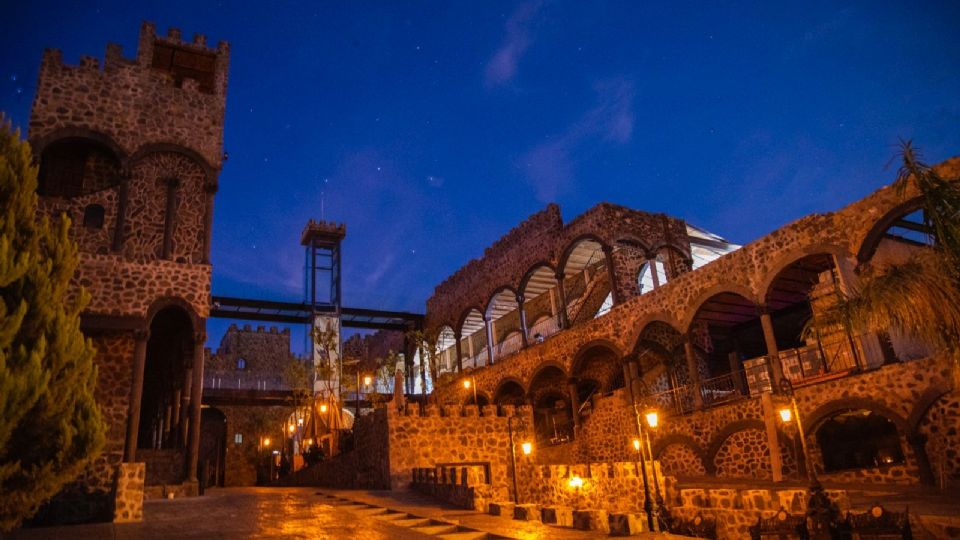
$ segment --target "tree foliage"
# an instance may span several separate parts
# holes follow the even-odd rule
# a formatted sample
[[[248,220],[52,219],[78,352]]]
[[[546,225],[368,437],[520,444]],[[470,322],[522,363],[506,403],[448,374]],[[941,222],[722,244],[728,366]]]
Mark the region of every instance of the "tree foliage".
[[[48,218],[37,221],[37,168],[33,166],[29,145],[0,116],[0,531],[12,529],[36,512],[40,505],[78,475],[100,452],[104,443],[105,428],[95,399],[96,371],[92,344],[79,331],[79,314],[89,298],[83,291],[68,302],[69,282],[78,264],[77,245],[68,237],[69,221],[65,216],[53,223]]]
[[[916,248],[908,259],[890,263],[869,265],[861,271],[859,283],[841,296],[834,306],[820,314],[812,321],[811,328],[822,329],[840,325],[852,331],[885,332],[895,330],[917,338],[954,359],[954,379],[960,383],[960,272],[960,179],[943,178],[936,170],[922,162],[921,157],[909,140],[901,145],[900,156],[902,163],[892,189],[902,196],[914,188],[923,204],[925,224],[932,229],[935,241],[932,247]]]

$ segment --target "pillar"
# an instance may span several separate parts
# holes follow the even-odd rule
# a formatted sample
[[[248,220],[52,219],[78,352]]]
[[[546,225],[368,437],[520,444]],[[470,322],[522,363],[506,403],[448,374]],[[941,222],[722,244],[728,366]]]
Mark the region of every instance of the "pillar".
[[[912,451],[917,464],[921,485],[934,486],[937,484],[925,445],[928,437],[918,432],[906,435],[906,439]]]
[[[851,337],[851,352],[860,369],[878,367],[886,362],[887,358],[879,338],[876,333],[870,332],[859,335],[857,339],[860,343],[865,357],[862,362],[858,359],[859,353],[856,349],[856,344]],[[851,293],[857,285],[859,280],[854,270],[854,264],[850,259],[834,255],[833,259],[836,270],[840,293],[847,295]]]
[[[580,426],[579,411],[580,406],[577,391],[576,381],[572,379],[568,381],[568,390],[571,403],[571,408],[575,430],[578,430]]]
[[[779,359],[778,348],[771,317],[769,311],[765,306],[760,306],[760,318],[769,360],[769,365],[771,370],[772,382],[774,389],[779,388],[780,382],[783,378],[782,366]]]
[[[517,293],[516,299],[518,306],[518,311],[521,335],[522,337],[522,345],[524,348],[528,347],[528,333],[527,320],[525,310],[525,295]]]
[[[567,315],[567,305],[564,284],[564,276],[561,272],[556,275],[557,285],[557,291],[559,303],[558,313],[560,317],[558,322],[560,328],[564,329],[569,328],[569,323]]]
[[[622,295],[620,293],[620,289],[614,265],[613,251],[611,247],[604,245],[602,249],[606,260],[606,262],[608,277],[611,287],[611,293],[614,306],[621,304]]]
[[[190,405],[190,414],[188,448],[188,470],[186,476],[189,481],[197,481],[197,472],[200,438],[201,407],[204,365],[204,351],[206,335],[205,329],[196,332],[194,336],[193,371]],[[205,326],[205,322],[201,321],[201,325]]]
[[[494,347],[495,345],[494,340],[493,323],[486,314],[483,318],[487,341],[487,365],[493,365],[495,360],[494,355]]]
[[[697,411],[703,408],[703,400],[701,388],[701,382],[699,370],[699,364],[691,338],[688,333],[684,338],[684,347],[689,381],[694,403],[694,407]]]
[[[130,175],[125,170],[122,174],[119,186],[117,216],[116,216],[114,233],[112,245],[112,251],[116,252],[120,252],[123,248],[125,221],[127,209],[129,202],[129,187]]]
[[[177,189],[180,183],[178,179],[174,178],[166,179],[167,188],[165,220],[164,223],[164,232],[161,258],[166,259],[170,259],[172,254],[173,234],[176,226]]]
[[[458,332],[455,336],[455,347],[457,366],[457,373],[462,372],[463,366],[461,337]]]
[[[145,361],[149,331],[145,330],[136,330],[134,334],[135,344],[133,358],[133,368],[131,392],[129,401],[126,443],[124,455],[124,462],[131,463],[136,461],[136,453],[138,441],[140,413],[144,378]]]
[[[647,262],[651,271],[651,276],[653,284],[654,290],[660,287],[658,272],[657,267],[656,254],[652,254],[652,256],[648,256]]]
[[[632,360],[629,360],[624,362],[622,366],[624,378],[624,383],[627,393],[631,400],[631,404],[636,404],[640,395],[635,390],[635,380],[636,362]]]
[[[777,422],[778,412],[773,403],[772,394],[768,392],[761,393],[761,407],[769,451],[772,479],[775,483],[783,480],[782,460],[780,451],[779,436],[777,429]],[[802,456],[798,456],[800,460],[804,460]]]

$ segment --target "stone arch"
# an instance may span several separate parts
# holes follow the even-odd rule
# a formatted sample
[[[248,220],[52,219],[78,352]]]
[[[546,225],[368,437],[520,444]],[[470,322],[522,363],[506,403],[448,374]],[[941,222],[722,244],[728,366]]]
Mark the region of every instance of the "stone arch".
[[[491,308],[497,297],[506,292],[512,293],[512,297],[515,302],[518,295],[517,290],[510,285],[504,285],[495,289],[490,295],[482,312],[484,315],[489,317]]]
[[[946,384],[940,383],[927,388],[916,401],[906,421],[909,430],[903,433],[911,436],[916,434],[928,411],[940,398],[950,393],[952,391]]]
[[[517,290],[524,294],[530,281],[538,272],[541,268],[545,268],[551,272],[555,277],[557,274],[557,269],[548,261],[541,260],[531,265],[521,278],[518,285]]]
[[[629,233],[627,234],[620,234],[613,243],[613,247],[622,246],[642,252],[646,255],[649,256],[652,251],[648,244],[638,237]]]
[[[669,312],[659,311],[648,315],[644,317],[633,327],[634,331],[625,341],[627,350],[634,351],[641,341],[645,331],[651,326],[657,323],[665,325],[676,332],[679,336],[683,334],[679,329],[680,326]]]
[[[885,233],[893,224],[897,220],[906,215],[921,209],[923,206],[923,201],[921,197],[914,197],[895,206],[889,210],[879,219],[874,224],[864,237],[860,243],[857,252],[857,260],[860,265],[869,262],[875,253]]]
[[[671,249],[676,251],[683,257],[685,261],[692,263],[692,256],[688,247],[686,247],[671,241],[665,241],[667,242],[662,242],[652,247],[649,251],[652,253],[657,253],[664,249]]]
[[[608,340],[598,339],[581,346],[575,355],[571,365],[571,377],[576,381],[580,401],[587,399],[587,394],[595,393],[601,395],[623,386],[623,355],[618,346]]]
[[[580,364],[584,361],[590,352],[595,349],[607,349],[617,358],[622,360],[623,355],[618,345],[606,339],[601,338],[590,341],[579,347],[573,358],[571,365],[571,375],[575,373]]]
[[[756,305],[760,305],[757,294],[747,286],[733,282],[725,282],[709,288],[701,292],[693,301],[686,303],[687,309],[680,319],[680,325],[681,333],[685,333],[689,331],[701,307],[713,297],[723,293],[729,293],[738,295],[748,300]]]
[[[149,307],[145,316],[144,323],[144,328],[148,329],[156,315],[162,310],[169,307],[175,306],[184,310],[189,317],[194,331],[203,331],[204,327],[203,320],[191,304],[181,297],[171,296],[165,296],[156,299]]]
[[[66,139],[86,139],[100,144],[106,147],[112,151],[118,159],[123,167],[127,166],[129,161],[129,157],[126,151],[111,137],[104,133],[86,128],[77,126],[68,126],[56,130],[41,137],[34,138],[30,141],[34,158],[38,160],[47,146],[52,143]]]
[[[660,461],[661,466],[666,474],[675,476],[680,475],[695,476],[707,474],[707,462],[704,450],[693,438],[685,434],[673,433],[657,440],[653,447],[653,454],[656,460]],[[670,449],[678,449],[671,453]]]
[[[515,398],[519,395],[521,402],[526,400],[527,391],[522,382],[518,379],[514,377],[505,377],[498,384],[493,394],[493,403],[498,404],[508,398]],[[519,405],[523,403],[511,403]],[[519,393],[515,392],[519,388]]]
[[[718,452],[729,437],[738,432],[752,429],[765,430],[765,425],[763,421],[758,419],[740,419],[727,424],[715,434],[708,445],[704,455],[709,474],[715,474],[715,465],[714,461]]]
[[[206,179],[207,185],[215,189],[217,184],[217,173],[218,169],[199,153],[192,149],[176,143],[164,142],[150,143],[140,146],[130,157],[129,161],[131,165],[145,158],[149,155],[155,153],[174,153],[179,154],[195,162],[203,169]]]
[[[578,236],[565,245],[558,260],[557,269],[558,275],[565,274],[570,257],[576,249],[578,245],[586,241],[591,241],[600,245],[601,249],[608,250],[609,246],[604,240],[595,234],[591,233],[587,233]],[[610,264],[609,259],[606,264]]]
[[[765,273],[760,281],[757,289],[765,304],[771,288],[779,276],[793,264],[807,257],[820,254],[833,256],[838,260],[853,257],[847,248],[832,244],[815,244],[794,249],[779,257],[770,266],[770,270]]]
[[[535,369],[525,384],[521,382],[521,385],[529,392],[531,388],[531,384],[536,380],[539,375],[547,369],[551,368],[555,368],[561,371],[562,375],[565,380],[569,378],[569,373],[566,367],[562,363],[552,360],[546,360],[548,361],[541,362],[537,364]]]
[[[886,418],[895,424],[901,436],[911,433],[910,426],[905,418],[885,405],[868,398],[858,397],[845,397],[828,402],[818,407],[806,416],[807,420],[804,427],[808,435],[815,433],[817,429],[823,422],[841,412],[849,410],[868,410]]]

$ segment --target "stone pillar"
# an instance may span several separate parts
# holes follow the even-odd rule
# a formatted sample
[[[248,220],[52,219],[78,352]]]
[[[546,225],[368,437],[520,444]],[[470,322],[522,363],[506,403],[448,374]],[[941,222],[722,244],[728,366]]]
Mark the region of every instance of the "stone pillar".
[[[123,250],[125,221],[129,199],[129,187],[130,175],[125,170],[122,174],[118,190],[118,203],[112,247],[112,252],[119,252]]]
[[[906,436],[906,439],[912,451],[917,464],[921,485],[935,486],[936,482],[932,467],[926,449],[925,445],[927,438],[923,433],[915,432]]]
[[[608,277],[611,287],[611,293],[614,306],[620,305],[623,296],[621,293],[616,272],[614,268],[614,262],[613,251],[611,247],[604,245],[602,248],[606,262]]]
[[[760,319],[767,350],[772,379],[773,389],[779,388],[780,382],[783,378],[782,366],[779,359],[778,348],[771,317],[769,311],[766,306],[760,306]]]
[[[655,253],[648,257],[647,261],[651,272],[651,276],[653,284],[654,289],[658,289],[660,285],[657,267],[656,255]]]
[[[487,341],[487,359],[488,361],[487,365],[493,365],[495,360],[494,355],[494,338],[493,321],[490,320],[486,314],[483,318]]]
[[[688,373],[688,377],[695,409],[699,410],[703,408],[703,400],[701,386],[701,380],[699,370],[699,364],[695,350],[692,341],[690,334],[684,336],[683,341]]]
[[[579,429],[580,425],[579,411],[580,405],[577,390],[577,385],[575,380],[571,379],[568,382],[568,390],[571,403],[571,407],[574,425],[575,429]]]
[[[521,335],[522,337],[522,345],[524,348],[528,347],[528,331],[527,320],[525,310],[525,298],[523,294],[518,293],[516,296],[516,300],[518,305],[518,311]]]
[[[623,363],[622,367],[624,378],[624,385],[627,391],[627,395],[630,399],[631,404],[635,404],[639,396],[635,393],[634,384],[634,378],[633,369],[631,369],[631,364],[636,365],[634,361],[630,360]]]
[[[461,337],[458,332],[455,336],[455,347],[457,366],[457,373],[462,372],[463,366]]]
[[[217,191],[217,185],[214,181],[204,185],[205,198],[204,225],[203,263],[210,264],[210,254],[212,242],[213,214],[213,208],[214,196]]]
[[[761,407],[769,451],[772,478],[774,482],[779,482],[783,480],[783,476],[782,463],[779,440],[779,434],[777,430],[777,422],[778,412],[774,406],[771,393],[765,392],[761,394]],[[802,460],[802,456],[797,457]]]
[[[174,178],[170,178],[166,180],[167,189],[165,218],[164,225],[164,232],[161,258],[170,260],[172,253],[173,234],[176,226],[177,189],[180,183],[179,179]]]
[[[193,376],[191,394],[188,451],[189,451],[187,464],[188,468],[186,476],[189,481],[196,481],[199,451],[202,391],[204,366],[204,350],[206,337],[205,328],[195,332],[194,339],[193,370]],[[205,321],[200,321],[201,328],[205,326]]]
[[[559,303],[558,313],[560,317],[558,323],[559,323],[559,327],[565,329],[570,327],[567,315],[567,304],[564,286],[564,276],[561,272],[556,275],[557,284],[557,291]]]
[[[129,402],[126,441],[124,456],[124,462],[131,463],[136,461],[136,453],[138,442],[140,413],[144,378],[145,361],[149,331],[145,330],[135,330],[134,335],[135,343],[133,357],[131,392]]]

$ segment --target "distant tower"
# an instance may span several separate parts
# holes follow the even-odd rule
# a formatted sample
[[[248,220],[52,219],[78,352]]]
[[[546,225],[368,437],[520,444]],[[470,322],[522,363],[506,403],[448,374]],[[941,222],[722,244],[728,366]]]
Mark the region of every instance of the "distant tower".
[[[113,496],[119,467],[123,478],[138,468],[132,462],[146,462],[146,484],[184,485],[180,493],[196,492],[205,323],[210,307],[211,266],[209,262],[214,196],[223,159],[223,132],[229,48],[225,41],[209,48],[203,34],[185,42],[176,28],[161,38],[151,23],[142,24],[135,58],[124,58],[120,45],[108,44],[103,64],[95,57],[82,56],[78,66],[64,65],[59,49],[44,52],[29,124],[29,139],[39,166],[39,212],[56,218],[65,213],[72,219],[71,236],[80,244],[80,262],[74,285],[83,287],[93,296],[82,317],[82,330],[97,346],[98,398],[109,430],[103,455],[79,480],[87,491]]]
[[[330,365],[336,375],[332,381],[327,382],[320,380],[315,381],[315,390],[318,394],[340,396],[339,375],[342,357],[341,344],[341,243],[346,234],[345,225],[311,220],[306,225],[301,236],[301,243],[305,248],[305,303],[311,306],[313,314],[312,323],[312,330],[327,335],[327,346],[318,346],[317,339],[311,339],[310,344],[315,366]]]

